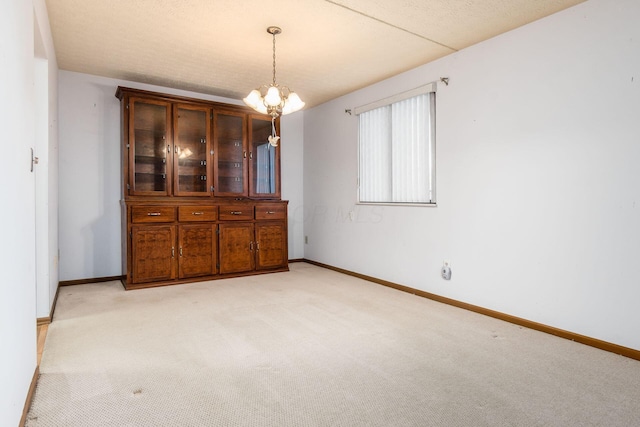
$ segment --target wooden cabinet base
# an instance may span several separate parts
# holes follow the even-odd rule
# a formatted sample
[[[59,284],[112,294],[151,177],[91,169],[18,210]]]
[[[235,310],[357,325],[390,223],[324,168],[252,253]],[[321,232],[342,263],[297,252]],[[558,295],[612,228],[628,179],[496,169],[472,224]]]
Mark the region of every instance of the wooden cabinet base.
[[[126,273],[123,282],[127,290],[275,272],[288,271],[287,224],[287,201],[235,200],[208,200],[185,198],[158,198],[154,200],[146,198],[123,200],[123,263]]]
[[[246,272],[242,273],[222,274],[211,276],[191,277],[193,278],[171,280],[140,283],[131,283],[124,279],[121,282],[126,290],[133,290],[164,286],[201,282],[206,281],[210,281],[240,277],[289,271],[289,266],[268,270],[262,270]]]

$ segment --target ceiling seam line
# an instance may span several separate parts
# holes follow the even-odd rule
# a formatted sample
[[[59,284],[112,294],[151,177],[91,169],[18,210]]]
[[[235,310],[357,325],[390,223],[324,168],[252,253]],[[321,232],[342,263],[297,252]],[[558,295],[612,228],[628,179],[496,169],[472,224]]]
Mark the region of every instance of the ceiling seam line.
[[[413,32],[406,29],[393,24],[372,16],[338,3],[332,0],[324,0],[327,2],[336,6],[341,7],[347,10],[365,17],[374,20],[391,27],[405,32],[433,43],[456,52],[460,51],[459,50],[416,33]]]

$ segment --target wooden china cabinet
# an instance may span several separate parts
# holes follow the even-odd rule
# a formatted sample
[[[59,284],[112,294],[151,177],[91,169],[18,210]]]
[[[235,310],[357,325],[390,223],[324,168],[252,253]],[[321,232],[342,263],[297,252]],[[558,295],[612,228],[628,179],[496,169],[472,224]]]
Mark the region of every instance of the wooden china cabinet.
[[[287,227],[287,202],[280,199],[280,147],[272,147],[267,140],[272,130],[271,117],[257,114],[244,107],[120,87],[115,94],[121,101],[122,123],[122,169],[123,173],[122,234],[124,284],[126,289],[132,289],[288,270]]]

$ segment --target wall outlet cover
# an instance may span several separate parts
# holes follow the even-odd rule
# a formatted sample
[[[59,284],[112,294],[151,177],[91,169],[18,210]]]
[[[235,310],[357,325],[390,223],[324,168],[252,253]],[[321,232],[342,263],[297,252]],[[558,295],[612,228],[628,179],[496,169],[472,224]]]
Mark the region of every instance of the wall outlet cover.
[[[447,265],[446,265],[441,268],[441,274],[442,278],[446,280],[450,280],[451,278],[451,273],[452,275],[451,268]]]

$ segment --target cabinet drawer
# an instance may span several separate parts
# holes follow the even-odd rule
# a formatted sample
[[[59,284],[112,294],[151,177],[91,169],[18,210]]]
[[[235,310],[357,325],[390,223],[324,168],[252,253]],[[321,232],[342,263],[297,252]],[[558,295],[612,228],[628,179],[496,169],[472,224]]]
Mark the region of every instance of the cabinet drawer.
[[[219,216],[220,220],[252,220],[254,216],[253,205],[220,205],[220,211]]]
[[[210,221],[215,221],[217,218],[217,206],[180,206],[178,209],[178,218],[180,222]]]
[[[280,219],[284,219],[286,216],[286,205],[280,204],[275,204],[271,205],[267,204],[261,204],[256,206],[255,211],[255,218],[259,220]]]
[[[175,221],[176,217],[176,212],[175,207],[169,206],[134,206],[131,208],[132,216],[132,223],[148,223],[171,222]]]

